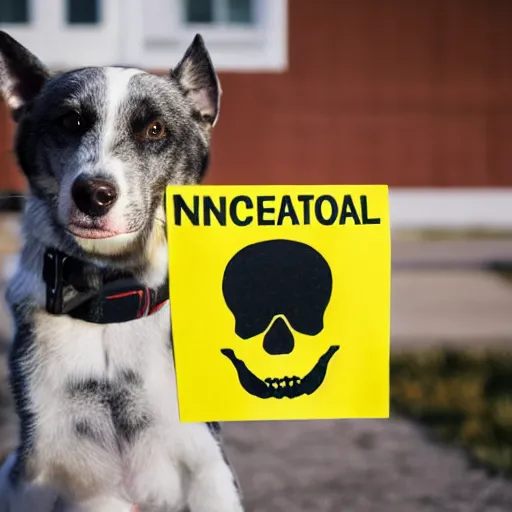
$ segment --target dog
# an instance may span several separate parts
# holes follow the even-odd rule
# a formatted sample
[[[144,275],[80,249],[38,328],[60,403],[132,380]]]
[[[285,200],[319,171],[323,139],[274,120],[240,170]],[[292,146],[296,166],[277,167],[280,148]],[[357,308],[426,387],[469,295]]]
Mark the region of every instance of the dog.
[[[15,512],[121,512],[133,510],[161,512],[243,512],[241,492],[222,445],[219,424],[179,423],[168,297],[168,252],[165,224],[165,189],[168,184],[194,185],[200,183],[208,166],[211,132],[218,119],[221,93],[219,81],[201,35],[197,35],[176,67],[163,77],[138,69],[119,67],[90,67],[52,74],[31,52],[4,32],[0,32],[0,90],[16,124],[15,154],[29,186],[22,221],[24,239],[17,268],[5,293],[14,319],[14,337],[9,356],[10,382],[20,426],[20,443],[0,470],[0,512]]]

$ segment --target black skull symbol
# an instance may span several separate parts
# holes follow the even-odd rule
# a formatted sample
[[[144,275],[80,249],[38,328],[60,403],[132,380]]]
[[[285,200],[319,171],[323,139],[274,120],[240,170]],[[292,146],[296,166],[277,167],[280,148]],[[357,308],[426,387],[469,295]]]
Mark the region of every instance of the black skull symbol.
[[[234,255],[226,267],[223,279],[223,292],[226,303],[235,318],[235,333],[245,340],[267,331],[264,337],[263,348],[269,355],[286,355],[293,351],[295,342],[293,334],[283,316],[295,331],[311,336],[317,336],[324,328],[324,314],[330,300],[332,291],[332,274],[328,263],[320,253],[307,244],[289,240],[269,240],[247,246]],[[340,346],[331,346],[319,360],[308,375],[303,378],[293,377],[259,379],[247,367],[244,362],[237,358],[232,349],[222,349],[222,353],[231,360],[235,367],[241,384],[246,391],[261,398],[292,398],[316,391],[325,378],[328,362]]]

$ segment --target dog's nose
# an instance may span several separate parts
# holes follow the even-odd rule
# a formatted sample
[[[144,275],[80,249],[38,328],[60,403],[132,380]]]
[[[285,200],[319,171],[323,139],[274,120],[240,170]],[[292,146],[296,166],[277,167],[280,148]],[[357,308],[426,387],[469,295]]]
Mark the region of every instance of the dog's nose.
[[[94,217],[100,217],[105,215],[113,206],[117,198],[117,191],[115,185],[107,180],[90,178],[79,176],[73,184],[71,192],[74,201],[78,209],[87,215]]]

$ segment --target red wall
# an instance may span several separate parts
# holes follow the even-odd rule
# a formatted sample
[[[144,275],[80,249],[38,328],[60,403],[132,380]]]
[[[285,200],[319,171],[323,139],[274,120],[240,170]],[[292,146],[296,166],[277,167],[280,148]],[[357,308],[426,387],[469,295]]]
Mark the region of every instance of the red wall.
[[[223,75],[224,101],[214,145],[214,163],[210,180],[225,183],[388,183],[395,186],[494,186],[512,185],[512,9],[512,2],[504,0],[351,0],[290,0],[290,70],[282,75]]]
[[[512,186],[512,56],[512,2],[505,0],[352,0],[289,0],[289,71],[280,74],[266,73],[253,74],[223,73],[221,77],[224,92],[220,118],[214,137],[212,164],[208,180],[212,183],[387,183],[393,186]],[[16,184],[12,168],[7,162],[4,132],[6,126],[0,121],[0,190],[9,182]]]
[[[13,137],[13,125],[10,119],[10,115],[4,105],[0,102],[0,194],[6,191],[23,191],[25,186],[25,182],[21,174],[16,167],[15,160],[12,153]]]

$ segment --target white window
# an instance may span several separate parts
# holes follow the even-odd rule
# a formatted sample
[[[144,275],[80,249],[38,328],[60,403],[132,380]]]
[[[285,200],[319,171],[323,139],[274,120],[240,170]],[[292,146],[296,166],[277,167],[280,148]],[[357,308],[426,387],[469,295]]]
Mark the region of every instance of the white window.
[[[130,65],[157,70],[166,70],[177,63],[197,32],[203,35],[215,65],[219,70],[250,71],[284,70],[287,66],[287,0],[0,0],[0,27],[33,51],[49,66],[60,69],[80,66],[117,64]]]
[[[179,59],[196,33],[201,33],[212,56],[214,64],[218,69],[235,71],[266,70],[283,71],[287,66],[287,0],[143,0],[144,7],[140,13],[144,21],[137,43],[132,40],[134,47],[132,54],[138,64],[142,63],[149,68],[167,68]],[[132,9],[126,16],[134,15],[136,9]],[[141,0],[129,0],[134,3]],[[134,22],[128,24],[133,27]]]
[[[31,50],[47,65],[54,68],[65,68],[89,65],[101,65],[110,64],[118,60],[120,39],[119,28],[119,10],[123,0],[0,0],[0,27]]]

